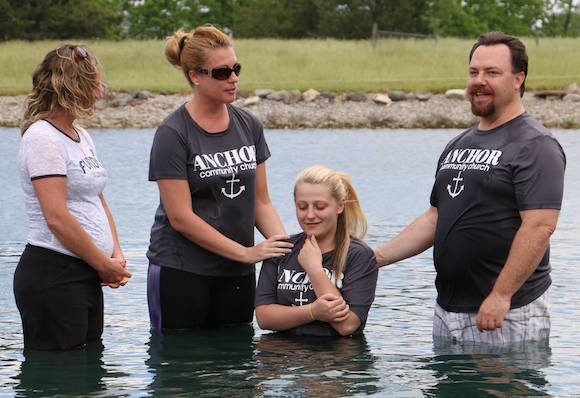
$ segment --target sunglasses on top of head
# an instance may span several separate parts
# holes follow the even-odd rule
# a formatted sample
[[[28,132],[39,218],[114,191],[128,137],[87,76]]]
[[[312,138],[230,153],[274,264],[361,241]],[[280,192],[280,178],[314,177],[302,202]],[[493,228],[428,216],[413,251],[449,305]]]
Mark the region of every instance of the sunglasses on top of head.
[[[221,66],[214,68],[210,70],[206,69],[199,69],[198,72],[204,74],[206,74],[217,80],[222,80],[220,81],[226,80],[230,77],[232,72],[239,76],[242,67],[240,63],[235,63],[232,68],[225,66]]]
[[[85,60],[88,56],[88,52],[87,51],[84,47],[80,46],[75,46],[73,52],[75,61],[78,62]]]

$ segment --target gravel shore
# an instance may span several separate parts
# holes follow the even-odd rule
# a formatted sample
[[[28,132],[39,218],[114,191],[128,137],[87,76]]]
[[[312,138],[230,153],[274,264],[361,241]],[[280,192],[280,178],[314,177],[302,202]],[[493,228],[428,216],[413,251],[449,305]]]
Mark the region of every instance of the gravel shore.
[[[373,102],[373,94],[364,94],[357,101],[349,99],[349,95],[321,95],[309,102],[301,100],[291,104],[261,97],[257,103],[250,105],[247,98],[239,98],[234,104],[247,108],[261,120],[265,128],[275,129],[326,128],[465,128],[475,123],[477,119],[471,114],[469,102],[464,99],[450,99],[443,94],[429,95],[428,100],[419,100],[408,94],[404,100],[394,101],[387,105]],[[190,95],[167,95],[144,93],[120,93],[97,103],[95,113],[91,120],[81,121],[82,126],[90,128],[155,128],[173,110],[189,99]],[[530,93],[526,93],[523,100],[526,110],[546,127],[553,128],[580,128],[580,102],[562,99],[557,97],[540,98]],[[25,96],[0,96],[0,127],[18,127],[23,111]]]

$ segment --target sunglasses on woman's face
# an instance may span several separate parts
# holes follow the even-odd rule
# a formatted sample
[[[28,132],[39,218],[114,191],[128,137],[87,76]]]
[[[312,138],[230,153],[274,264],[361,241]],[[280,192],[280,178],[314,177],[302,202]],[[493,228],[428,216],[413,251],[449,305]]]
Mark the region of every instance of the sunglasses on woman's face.
[[[242,67],[240,63],[235,63],[233,68],[226,66],[221,66],[214,68],[210,70],[206,69],[199,69],[198,72],[204,74],[206,74],[217,80],[222,80],[220,81],[226,80],[230,77],[232,72],[239,76]]]

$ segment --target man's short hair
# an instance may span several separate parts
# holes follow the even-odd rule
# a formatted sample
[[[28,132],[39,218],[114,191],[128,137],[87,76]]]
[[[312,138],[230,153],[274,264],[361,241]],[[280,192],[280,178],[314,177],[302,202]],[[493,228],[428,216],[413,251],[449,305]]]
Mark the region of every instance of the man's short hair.
[[[512,68],[512,72],[515,73],[524,72],[524,80],[520,88],[520,97],[523,96],[525,89],[525,80],[527,76],[528,68],[528,58],[525,46],[518,38],[506,34],[502,32],[489,32],[481,35],[473,46],[469,55],[469,61],[471,61],[473,54],[478,47],[483,46],[488,46],[500,44],[506,45],[510,49]]]

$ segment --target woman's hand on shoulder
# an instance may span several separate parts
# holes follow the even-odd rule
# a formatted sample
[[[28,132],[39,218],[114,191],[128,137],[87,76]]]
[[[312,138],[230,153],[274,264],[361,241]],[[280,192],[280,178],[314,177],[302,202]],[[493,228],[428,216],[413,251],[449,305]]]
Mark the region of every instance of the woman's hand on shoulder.
[[[247,253],[243,261],[247,263],[252,264],[267,259],[281,256],[290,253],[293,246],[294,245],[286,240],[290,239],[287,235],[280,234],[274,235],[257,245],[247,248]]]
[[[342,297],[331,293],[326,293],[315,300],[312,304],[312,315],[317,320],[327,322],[343,322],[349,315],[350,308],[349,307]]]
[[[299,263],[306,272],[310,274],[311,272],[322,269],[322,254],[314,235],[312,235],[306,239],[304,244],[299,254],[298,259]]]

